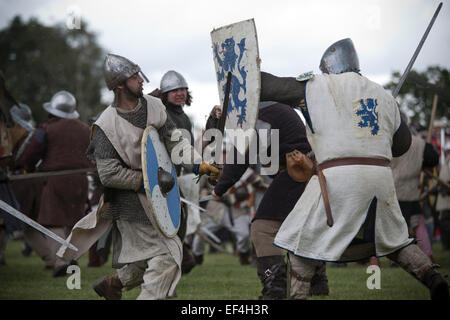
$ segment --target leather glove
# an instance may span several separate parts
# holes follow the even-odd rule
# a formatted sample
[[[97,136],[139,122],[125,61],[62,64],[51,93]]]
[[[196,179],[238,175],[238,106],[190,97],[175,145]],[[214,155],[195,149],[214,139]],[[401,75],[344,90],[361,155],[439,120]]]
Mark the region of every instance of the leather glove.
[[[295,150],[286,154],[286,164],[288,173],[291,178],[295,181],[300,182],[304,182],[308,181],[314,173],[314,165],[312,161],[309,157],[297,150]]]
[[[210,178],[211,179],[216,181],[220,178],[222,171],[214,166],[204,161],[197,165],[193,172],[201,176],[205,174],[209,176]]]

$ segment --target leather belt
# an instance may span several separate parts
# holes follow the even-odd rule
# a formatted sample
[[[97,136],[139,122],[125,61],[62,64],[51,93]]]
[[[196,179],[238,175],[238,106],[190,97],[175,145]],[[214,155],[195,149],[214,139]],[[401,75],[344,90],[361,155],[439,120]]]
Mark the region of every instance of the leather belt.
[[[361,165],[382,166],[386,167],[390,166],[390,161],[386,159],[373,158],[357,157],[348,157],[344,158],[341,158],[328,160],[321,163],[317,166],[322,170],[326,170],[325,169],[338,166],[353,165]]]
[[[371,158],[357,157],[348,157],[344,158],[341,158],[329,160],[323,162],[317,165],[316,162],[316,169],[324,203],[326,213],[327,217],[327,225],[331,228],[334,222],[333,219],[330,205],[327,190],[326,181],[322,171],[328,168],[339,166],[352,165],[361,165],[382,166],[387,167],[390,165],[390,161],[386,159]]]

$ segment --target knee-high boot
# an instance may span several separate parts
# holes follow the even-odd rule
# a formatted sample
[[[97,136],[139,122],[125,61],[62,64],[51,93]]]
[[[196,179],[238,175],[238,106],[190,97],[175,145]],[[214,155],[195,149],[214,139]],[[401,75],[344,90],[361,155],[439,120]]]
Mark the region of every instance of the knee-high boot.
[[[262,294],[259,298],[265,300],[271,300],[286,299],[286,264],[282,255],[272,256],[258,257],[256,261],[257,265],[257,272],[260,279],[263,287]]]
[[[310,290],[309,294],[312,295],[329,295],[329,291],[328,280],[326,273],[326,264],[327,263],[323,262],[316,268],[315,273],[311,280]]]
[[[430,296],[432,300],[449,300],[449,289],[448,284],[444,277],[440,273],[435,270],[435,266],[428,257],[417,245],[413,244],[403,248],[395,253],[388,255],[388,258],[392,260],[398,264],[422,283],[430,290]]]

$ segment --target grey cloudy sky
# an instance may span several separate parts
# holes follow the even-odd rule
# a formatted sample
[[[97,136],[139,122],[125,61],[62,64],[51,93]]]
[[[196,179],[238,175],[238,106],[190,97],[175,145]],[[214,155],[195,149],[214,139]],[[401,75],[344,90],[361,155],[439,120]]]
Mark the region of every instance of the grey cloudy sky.
[[[66,21],[72,8],[79,10],[82,19],[87,21],[89,30],[96,32],[101,45],[109,52],[125,56],[140,65],[151,82],[145,86],[145,93],[158,87],[161,76],[167,71],[172,69],[184,74],[194,98],[194,104],[185,110],[199,126],[203,126],[208,112],[219,100],[212,54],[210,33],[213,29],[236,22],[253,18],[256,24],[262,70],[281,76],[294,76],[307,71],[320,72],[318,66],[323,52],[333,42],[348,37],[352,39],[358,52],[362,71],[369,78],[382,84],[387,82],[392,71],[403,71],[412,55],[440,1],[436,0],[371,0],[359,1],[297,0],[259,1],[225,0],[172,0],[156,1],[130,0],[126,1],[86,0],[0,0],[0,28],[5,27],[14,16],[19,14],[26,19],[35,15],[42,23],[49,24]],[[443,0],[443,7],[414,67],[421,71],[432,65],[439,65],[450,70],[450,0]]]

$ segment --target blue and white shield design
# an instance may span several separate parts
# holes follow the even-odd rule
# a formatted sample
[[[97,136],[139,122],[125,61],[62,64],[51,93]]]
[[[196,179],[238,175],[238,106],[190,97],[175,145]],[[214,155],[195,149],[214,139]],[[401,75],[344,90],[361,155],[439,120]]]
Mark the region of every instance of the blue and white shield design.
[[[144,184],[147,200],[152,217],[160,231],[168,238],[173,238],[177,233],[180,226],[181,214],[181,210],[180,197],[176,174],[175,170],[165,146],[160,139],[157,129],[149,125],[145,130],[142,139],[142,167]],[[174,184],[166,191],[160,182],[160,173],[163,171],[172,176]]]
[[[258,115],[261,82],[260,75],[260,62],[258,44],[254,20],[250,19],[212,30],[211,34],[214,60],[220,100],[222,105],[225,99],[225,95],[227,78],[228,73],[231,72],[231,82],[227,112],[227,118],[225,124],[225,129],[239,129],[246,130],[255,128]]]

